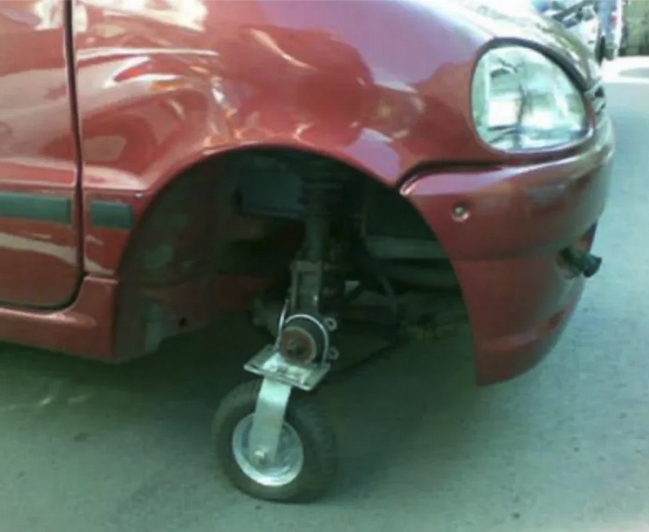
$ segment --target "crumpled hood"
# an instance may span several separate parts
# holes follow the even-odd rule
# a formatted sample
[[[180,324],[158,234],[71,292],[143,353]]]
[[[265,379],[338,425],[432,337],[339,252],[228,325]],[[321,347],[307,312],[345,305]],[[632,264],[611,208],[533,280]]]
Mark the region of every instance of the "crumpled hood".
[[[556,21],[538,14],[531,6],[530,0],[419,0],[420,3],[427,3],[431,7],[445,12],[452,11],[454,16],[462,16],[465,20],[493,38],[512,38],[528,40],[547,49],[561,57],[582,77],[586,86],[590,87],[601,80],[601,71],[592,54],[580,40]]]

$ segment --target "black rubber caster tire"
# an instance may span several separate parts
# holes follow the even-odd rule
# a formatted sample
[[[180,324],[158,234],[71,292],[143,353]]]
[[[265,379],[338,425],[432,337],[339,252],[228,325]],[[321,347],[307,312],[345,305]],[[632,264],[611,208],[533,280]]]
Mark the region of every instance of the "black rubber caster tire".
[[[338,456],[338,449],[334,430],[321,412],[305,393],[293,391],[286,413],[285,421],[295,432],[301,441],[303,456],[302,466],[296,477],[289,482],[279,486],[270,486],[260,483],[248,475],[241,467],[235,457],[233,446],[233,437],[238,424],[254,412],[262,381],[252,381],[240,385],[227,395],[221,403],[214,417],[212,435],[218,465],[230,482],[239,490],[255,498],[274,502],[295,503],[310,502],[322,496],[332,483],[337,468]]]

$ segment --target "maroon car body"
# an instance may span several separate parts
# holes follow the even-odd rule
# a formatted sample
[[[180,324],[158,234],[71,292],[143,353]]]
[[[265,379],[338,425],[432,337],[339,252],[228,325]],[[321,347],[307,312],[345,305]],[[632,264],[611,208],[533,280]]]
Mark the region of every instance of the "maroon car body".
[[[600,259],[589,253],[607,196],[615,143],[599,70],[585,47],[547,20],[509,8],[505,14],[487,0],[357,0],[2,0],[0,10],[0,339],[109,362],[124,362],[155,351],[164,339],[208,324],[218,312],[252,309],[253,323],[266,326],[277,338],[246,363],[246,370],[264,378],[236,388],[222,402],[214,421],[215,452],[224,474],[242,491],[268,500],[307,501],[322,494],[333,477],[336,460],[335,434],[306,396],[289,401],[292,388],[310,391],[322,380],[340,354],[337,342],[359,288],[383,296],[392,321],[381,323],[379,310],[363,311],[392,335],[412,326],[425,327],[449,286],[461,294],[473,334],[478,383],[491,384],[522,374],[548,353],[559,337]],[[483,141],[475,114],[474,80],[496,80],[497,69],[479,78],[481,59],[500,45],[537,58],[563,80],[579,110],[579,139],[551,149],[500,152]],[[523,95],[516,127],[530,96]]]
[[[163,338],[206,324],[217,311],[244,307],[268,281],[257,273],[209,268],[220,249],[270,233],[262,221],[229,209],[226,155],[262,147],[298,150],[340,161],[407,198],[441,244],[459,280],[473,330],[478,382],[485,384],[510,378],[528,369],[552,348],[580,297],[585,282],[560,260],[560,252],[573,244],[589,249],[606,198],[614,144],[610,122],[589,107],[590,134],[577,146],[522,155],[502,155],[485,146],[472,128],[470,82],[480,54],[497,39],[523,40],[561,61],[588,94],[602,82],[584,50],[538,18],[531,23],[487,11],[473,13],[445,2],[401,1],[235,1],[5,0],[0,5],[0,326],[1,339],[107,361],[125,361],[153,350]]]

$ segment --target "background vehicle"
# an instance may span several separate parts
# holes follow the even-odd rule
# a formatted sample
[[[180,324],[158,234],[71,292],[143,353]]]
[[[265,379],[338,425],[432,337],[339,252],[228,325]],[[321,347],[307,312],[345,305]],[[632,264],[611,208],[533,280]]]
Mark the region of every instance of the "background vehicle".
[[[624,0],[594,0],[594,4],[602,29],[602,38],[604,42],[604,55],[606,59],[612,60],[620,55],[620,49],[622,45],[622,40],[624,36]]]
[[[603,61],[605,53],[605,44],[603,30],[601,22],[593,6],[588,3],[560,20],[568,29],[579,37],[588,47],[592,52],[600,64]]]
[[[533,0],[533,5],[537,12],[556,20],[584,43],[595,57],[600,64],[604,60],[606,48],[606,42],[601,21],[591,0]]]

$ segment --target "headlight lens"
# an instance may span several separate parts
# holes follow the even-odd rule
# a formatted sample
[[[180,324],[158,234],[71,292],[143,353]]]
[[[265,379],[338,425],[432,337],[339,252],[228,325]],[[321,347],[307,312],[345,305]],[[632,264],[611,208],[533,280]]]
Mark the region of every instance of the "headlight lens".
[[[482,140],[495,149],[510,152],[539,150],[571,144],[585,137],[588,131],[587,114],[581,94],[563,69],[539,52],[523,47],[509,46],[491,49],[479,61],[473,81],[473,117],[477,131]]]

